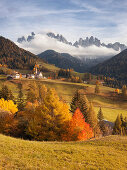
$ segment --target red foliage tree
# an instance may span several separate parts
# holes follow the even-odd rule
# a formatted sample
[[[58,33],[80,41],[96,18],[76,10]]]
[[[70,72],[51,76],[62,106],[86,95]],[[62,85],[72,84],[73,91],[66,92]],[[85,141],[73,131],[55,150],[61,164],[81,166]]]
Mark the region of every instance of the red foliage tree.
[[[93,137],[93,131],[89,124],[85,122],[85,120],[82,113],[81,112],[79,108],[77,108],[73,115],[71,120],[68,124],[67,126],[66,124],[67,129],[67,133],[64,135],[63,136],[63,140],[70,141],[74,141],[78,140],[79,141],[83,141]]]

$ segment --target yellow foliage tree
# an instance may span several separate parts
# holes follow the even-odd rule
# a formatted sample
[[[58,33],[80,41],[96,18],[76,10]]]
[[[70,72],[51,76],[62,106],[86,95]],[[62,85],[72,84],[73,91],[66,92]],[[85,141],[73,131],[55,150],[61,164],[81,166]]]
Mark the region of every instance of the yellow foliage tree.
[[[15,105],[14,102],[11,100],[4,100],[2,97],[0,100],[0,108],[6,111],[10,111],[13,115],[14,114],[18,111],[16,103]]]
[[[71,115],[69,111],[69,106],[65,103],[62,101],[60,101],[59,97],[56,92],[55,89],[49,89],[49,91],[48,91],[46,96],[44,102],[45,107],[43,107],[47,109],[44,111],[49,113],[48,114],[58,115],[59,114],[61,115],[63,120],[66,121],[70,120],[71,119]]]
[[[31,105],[31,107],[27,107],[23,114],[24,114],[25,119],[27,119],[28,123],[26,130],[27,135],[29,135],[32,139],[39,140],[60,140],[62,139],[61,136],[64,130],[64,124],[71,119],[72,116],[71,115],[69,111],[69,107],[67,104],[60,100],[54,89],[51,89],[47,91],[46,94],[43,99],[39,106],[35,107]]]

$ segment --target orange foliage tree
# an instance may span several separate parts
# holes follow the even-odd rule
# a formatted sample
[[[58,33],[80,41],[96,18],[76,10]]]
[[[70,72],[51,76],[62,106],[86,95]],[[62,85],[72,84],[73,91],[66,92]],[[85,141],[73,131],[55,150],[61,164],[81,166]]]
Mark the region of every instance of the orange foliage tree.
[[[63,140],[68,141],[74,141],[78,140],[79,141],[83,141],[93,137],[93,131],[89,124],[85,122],[85,120],[82,113],[81,112],[79,108],[77,108],[72,117],[71,121],[68,122],[68,125],[66,125],[67,131],[66,129],[67,133],[65,134],[63,134]]]

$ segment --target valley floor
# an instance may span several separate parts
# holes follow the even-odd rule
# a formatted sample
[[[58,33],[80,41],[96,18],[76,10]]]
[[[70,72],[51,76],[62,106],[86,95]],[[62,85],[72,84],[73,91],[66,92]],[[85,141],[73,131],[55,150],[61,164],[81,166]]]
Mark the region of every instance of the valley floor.
[[[0,169],[29,169],[31,170],[40,169],[44,170],[49,169],[69,169],[73,170],[78,169],[115,169],[123,170],[127,169],[127,137],[115,136],[110,136],[99,139],[82,142],[43,142],[27,141],[13,138],[2,135],[0,135]]]

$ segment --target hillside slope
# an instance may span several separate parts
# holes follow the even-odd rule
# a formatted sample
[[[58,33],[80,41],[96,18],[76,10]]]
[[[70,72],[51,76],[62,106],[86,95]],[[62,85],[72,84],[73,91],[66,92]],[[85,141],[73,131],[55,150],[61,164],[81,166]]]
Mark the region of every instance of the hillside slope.
[[[0,135],[0,169],[56,169],[127,169],[127,137],[115,136],[111,136],[103,138],[97,140],[82,142],[42,142],[26,141],[5,136]]]
[[[21,48],[20,48],[14,43],[8,39],[4,38],[5,37],[0,36],[0,64],[6,64],[9,68],[16,69],[32,69],[38,58],[37,56]]]
[[[100,64],[99,64],[91,69],[91,73],[96,74],[102,74],[108,76],[114,77],[118,79],[118,80],[125,81],[127,82],[127,49],[123,51],[117,55],[110,59]]]
[[[43,60],[60,68],[66,69],[71,68],[78,72],[85,72],[88,68],[88,66],[83,63],[80,59],[74,57],[69,54],[65,53],[59,53],[53,50],[48,50],[44,52],[43,52],[40,54],[38,56],[43,59]]]

